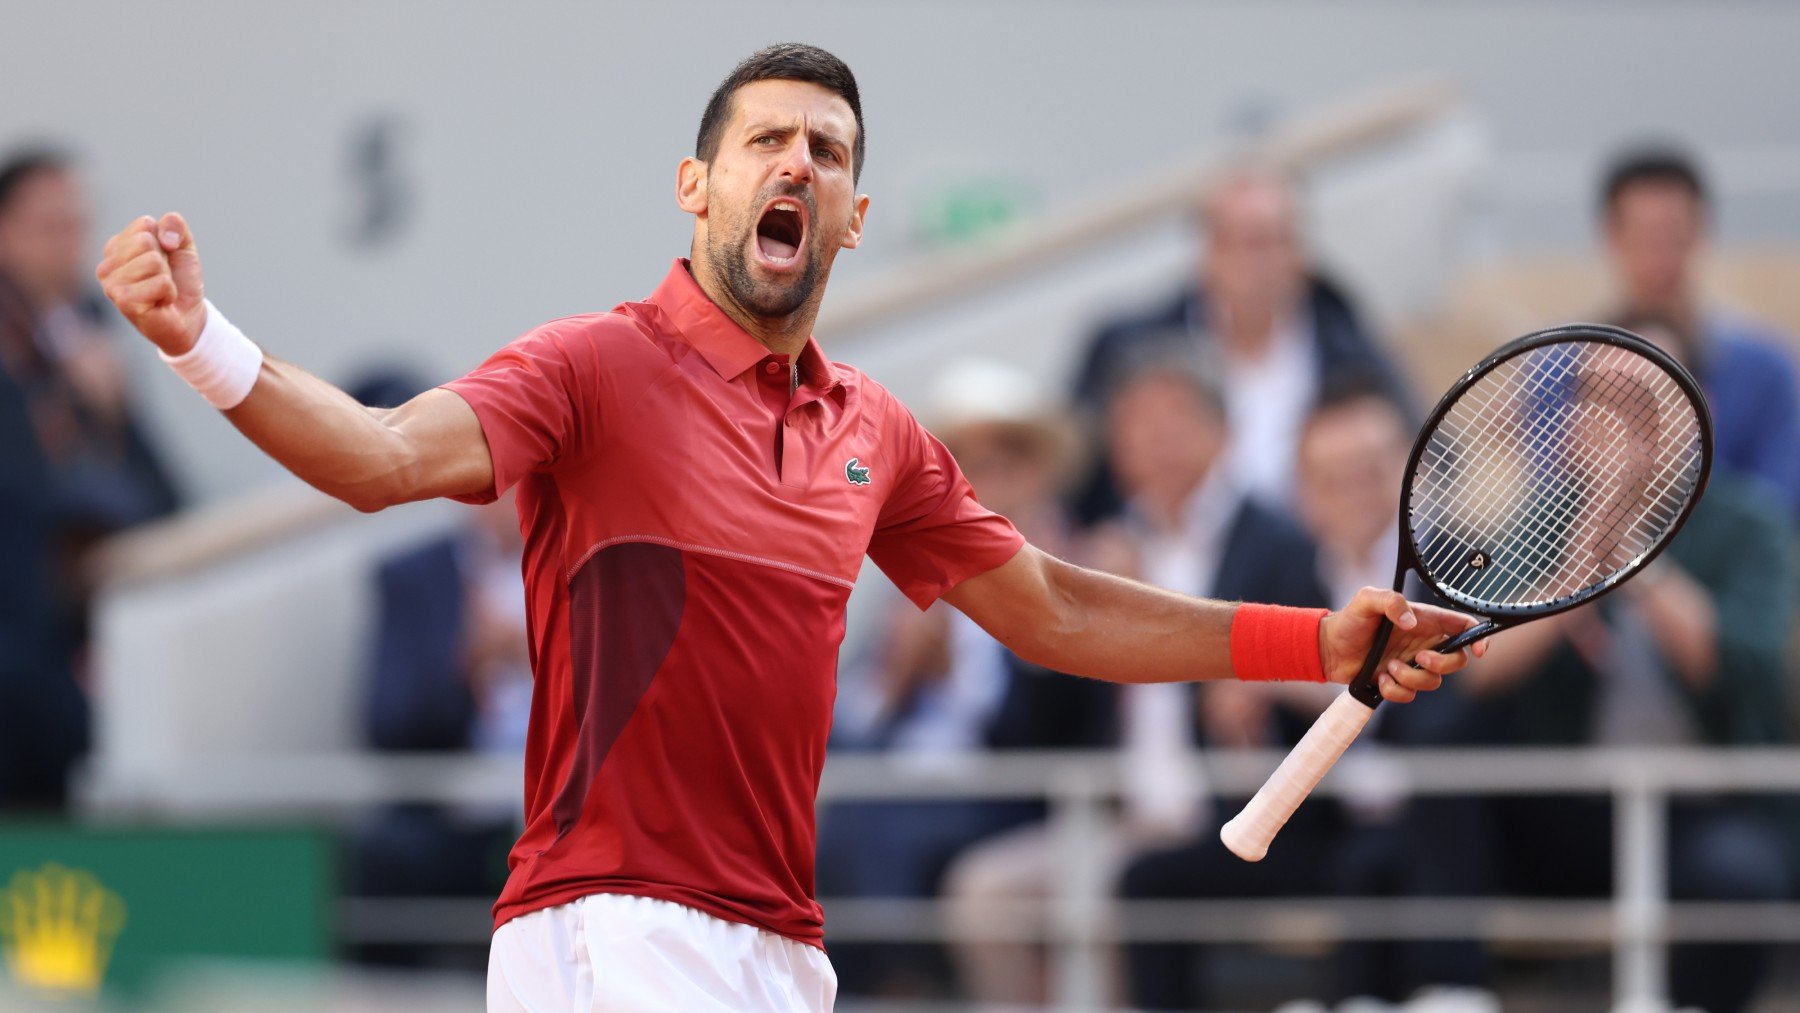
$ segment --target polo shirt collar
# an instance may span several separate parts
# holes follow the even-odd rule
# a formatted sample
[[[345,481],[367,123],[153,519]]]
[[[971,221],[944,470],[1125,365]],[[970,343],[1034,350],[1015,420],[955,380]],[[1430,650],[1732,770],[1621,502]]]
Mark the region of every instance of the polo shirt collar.
[[[839,387],[839,382],[835,370],[830,361],[824,354],[815,337],[809,336],[798,357],[799,374],[802,382],[822,390],[829,390]]]
[[[651,296],[651,301],[663,308],[688,342],[701,354],[720,376],[728,380],[736,378],[771,355],[770,350],[736,323],[708,297],[692,276],[687,258],[676,258],[669,272]],[[814,338],[810,335],[798,358],[801,378],[806,383],[822,390],[834,388],[840,384],[836,371]]]

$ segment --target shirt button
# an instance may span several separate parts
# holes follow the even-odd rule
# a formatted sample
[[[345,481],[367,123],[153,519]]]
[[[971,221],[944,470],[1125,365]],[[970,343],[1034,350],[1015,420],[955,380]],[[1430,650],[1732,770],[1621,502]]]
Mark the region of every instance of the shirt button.
[[[769,361],[765,367],[765,372],[772,375],[778,373],[781,368],[779,364],[773,361]]]

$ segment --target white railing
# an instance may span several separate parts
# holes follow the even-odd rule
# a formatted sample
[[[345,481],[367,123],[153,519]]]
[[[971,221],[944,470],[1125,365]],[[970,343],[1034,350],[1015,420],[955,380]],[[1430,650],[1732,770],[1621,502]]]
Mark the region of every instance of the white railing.
[[[1121,768],[1110,755],[1025,754],[989,756],[960,768],[948,763],[925,769],[888,759],[842,758],[831,764],[821,794],[833,798],[1046,797],[1064,876],[1050,902],[1048,931],[1032,934],[1057,946],[1055,1000],[1063,1010],[1103,1008],[1104,947],[1127,941],[1301,941],[1337,938],[1470,938],[1483,940],[1611,943],[1614,954],[1614,1001],[1621,1011],[1667,1008],[1667,945],[1672,941],[1800,940],[1800,903],[1671,903],[1667,896],[1666,818],[1671,795],[1800,791],[1800,750],[1369,750],[1351,759],[1374,760],[1410,795],[1607,794],[1615,800],[1615,891],[1610,903],[1451,898],[1420,900],[1117,902],[1083,857],[1104,851],[1105,807],[1123,788]],[[829,906],[833,938],[895,938],[909,929],[944,928],[931,905],[843,900]],[[1200,758],[1209,785],[1227,795],[1249,795],[1281,758],[1275,753],[1219,753]],[[1044,925],[1043,912],[996,912],[995,927]],[[1323,795],[1355,790],[1334,775],[1319,787]]]
[[[1282,942],[1357,939],[1467,938],[1488,941],[1612,945],[1615,1009],[1637,1011],[1667,1008],[1667,945],[1673,941],[1800,941],[1800,903],[1671,903],[1667,897],[1666,824],[1669,799],[1682,794],[1800,793],[1800,749],[1682,750],[1527,749],[1370,750],[1355,759],[1373,761],[1409,795],[1611,795],[1615,804],[1615,891],[1610,901],[1544,901],[1486,898],[1119,902],[1089,856],[1102,851],[1108,807],[1124,786],[1122,768],[1113,752],[1025,752],[917,759],[851,754],[833,756],[821,784],[821,801],[974,798],[1046,799],[1063,875],[1046,903],[997,909],[983,924],[953,929],[934,900],[827,899],[828,933],[834,940],[1037,940],[1056,948],[1054,997],[1062,1010],[1103,1009],[1105,949],[1127,941]],[[182,772],[179,794],[107,796],[98,785],[85,799],[89,816],[102,821],[153,813],[164,819],[336,813],[385,802],[517,802],[522,775],[519,763],[493,759],[335,754],[321,756],[243,757]],[[482,942],[488,930],[485,901],[429,899],[349,899],[342,910],[343,933],[351,941]],[[1214,791],[1247,796],[1281,758],[1273,752],[1214,752],[1195,757]],[[1343,794],[1354,787],[1334,774],[1319,787],[1320,794]]]

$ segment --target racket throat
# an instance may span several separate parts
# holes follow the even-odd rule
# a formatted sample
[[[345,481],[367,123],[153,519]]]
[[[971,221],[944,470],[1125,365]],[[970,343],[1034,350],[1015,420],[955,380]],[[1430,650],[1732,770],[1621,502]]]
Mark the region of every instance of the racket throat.
[[[1501,627],[1499,623],[1493,620],[1486,620],[1468,629],[1433,649],[1443,654],[1458,651],[1499,631]]]

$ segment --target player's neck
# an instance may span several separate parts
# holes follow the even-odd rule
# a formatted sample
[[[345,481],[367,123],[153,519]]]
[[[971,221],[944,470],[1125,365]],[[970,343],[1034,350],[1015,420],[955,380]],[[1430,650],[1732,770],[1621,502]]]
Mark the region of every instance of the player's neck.
[[[774,353],[787,356],[792,360],[800,354],[811,336],[824,286],[822,282],[811,298],[793,313],[782,317],[771,317],[754,314],[741,305],[713,270],[708,269],[696,258],[691,264],[691,274],[709,299],[723,312],[746,332]]]
[[[714,299],[715,303],[744,330],[775,354],[788,356],[790,360],[797,358],[809,340],[817,314],[817,301],[811,302],[790,316],[779,318],[760,317],[750,314],[731,302]]]

